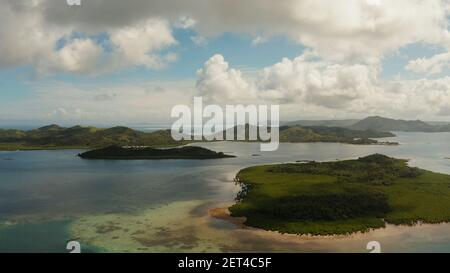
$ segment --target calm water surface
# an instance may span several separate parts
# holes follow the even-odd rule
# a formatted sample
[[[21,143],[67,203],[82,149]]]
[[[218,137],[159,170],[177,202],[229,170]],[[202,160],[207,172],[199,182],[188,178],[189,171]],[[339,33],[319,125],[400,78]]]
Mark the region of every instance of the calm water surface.
[[[450,252],[450,226],[445,224],[413,227],[397,227],[389,226],[385,229],[341,239],[308,239],[239,228],[232,224],[208,216],[208,209],[232,203],[239,189],[232,180],[240,169],[254,165],[309,160],[323,161],[354,158],[375,153],[381,153],[399,158],[410,159],[410,165],[450,175],[450,133],[397,133],[397,137],[388,140],[401,142],[401,146],[360,146],[328,143],[300,144],[282,144],[277,152],[259,152],[259,144],[219,142],[201,144],[207,148],[235,155],[237,158],[201,161],[189,160],[142,161],[86,161],[75,156],[81,151],[68,150],[57,151],[0,152],[0,252],[44,252],[65,252],[65,241],[73,239],[81,241],[85,251],[210,251],[214,252],[229,251],[347,251],[364,252],[367,241],[374,239],[381,241],[384,251],[409,251]]]

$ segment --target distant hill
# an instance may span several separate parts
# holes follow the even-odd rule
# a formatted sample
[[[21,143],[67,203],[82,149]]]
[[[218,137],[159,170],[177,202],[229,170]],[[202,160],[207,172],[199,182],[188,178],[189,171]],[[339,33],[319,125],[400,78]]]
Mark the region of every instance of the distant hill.
[[[397,144],[395,143],[381,143],[373,139],[374,138],[394,137],[395,135],[389,132],[381,132],[370,130],[355,130],[338,127],[314,126],[305,127],[299,126],[284,126],[280,128],[280,142],[289,142],[293,143],[298,142],[333,142],[353,144]]]
[[[359,121],[358,119],[346,119],[344,120],[301,120],[286,122],[283,123],[283,125],[288,126],[296,126],[294,125],[303,126],[315,126],[336,127],[348,127],[353,125]]]
[[[57,125],[51,125],[28,131],[14,130],[0,130],[0,149],[6,150],[25,149],[80,148],[94,148],[105,147],[113,145],[129,145],[157,147],[166,146],[175,146],[187,143],[185,142],[178,142],[172,139],[170,130],[165,130],[148,133],[138,131],[125,127],[115,127],[107,129],[103,129],[92,127],[88,127],[76,126],[68,128],[61,127]]]
[[[436,125],[432,125],[428,123],[418,120],[413,121],[403,120],[398,120],[380,117],[378,116],[373,116],[362,120],[349,127],[350,129],[359,130],[391,131],[417,132],[450,132],[450,125],[441,125],[443,124]]]
[[[28,131],[16,130],[0,130],[0,150],[21,150],[44,149],[74,149],[101,148],[114,145],[119,146],[174,147],[198,141],[177,141],[173,140],[170,130],[164,130],[148,133],[138,131],[125,127],[115,127],[107,129],[102,129],[94,127],[88,127],[76,126],[67,128],[56,125],[51,125]],[[355,144],[392,144],[390,143],[381,143],[372,138],[392,137],[396,135],[388,132],[380,132],[372,130],[356,130],[338,127],[314,126],[282,126],[280,129],[280,142],[333,142]],[[246,141],[250,138],[248,136],[248,129],[245,136],[241,140]],[[237,132],[234,132],[234,139],[237,139]],[[250,127],[246,125],[247,129]]]
[[[299,143],[327,142],[355,144],[397,144],[395,143],[383,143],[373,139],[376,138],[395,137],[395,134],[388,132],[381,132],[370,130],[354,130],[346,128],[337,127],[315,126],[281,126],[279,129],[280,142]],[[248,129],[251,128],[248,124],[245,127],[245,135],[239,135],[237,129],[244,129],[243,125],[228,129],[226,132],[234,131],[234,139],[237,139],[237,136],[241,136],[241,140],[249,141],[249,134]]]

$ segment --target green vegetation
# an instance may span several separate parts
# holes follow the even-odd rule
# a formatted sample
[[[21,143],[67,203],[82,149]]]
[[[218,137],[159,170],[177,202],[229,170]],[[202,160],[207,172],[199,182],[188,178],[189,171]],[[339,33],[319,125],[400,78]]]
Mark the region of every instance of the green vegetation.
[[[348,127],[353,125],[359,121],[358,119],[346,119],[342,120],[299,120],[287,122],[283,123],[283,125],[292,126],[298,125],[299,126],[307,126],[305,127],[312,126],[333,127]]]
[[[279,134],[280,142],[291,143],[314,143],[319,142],[338,143],[342,143],[360,145],[399,145],[395,142],[380,142],[372,138],[376,138],[395,137],[395,135],[389,132],[382,132],[370,130],[353,130],[339,127],[313,126],[305,127],[296,125],[294,126],[283,126],[279,128]],[[234,139],[242,139],[242,141],[249,141],[249,128],[258,131],[256,127],[251,127],[247,124],[245,125],[237,126],[224,132],[224,139],[226,133],[232,130],[234,134]],[[245,130],[243,135],[238,129],[241,131]],[[259,134],[257,139],[260,139]]]
[[[237,179],[242,184],[242,190],[238,195],[238,203],[229,208],[233,217],[247,216],[246,225],[286,233],[323,235],[346,234],[384,227],[385,223],[413,225],[420,222],[437,223],[450,221],[450,176],[407,166],[407,161],[387,157],[377,154],[355,160],[319,163],[315,162],[300,164],[287,164],[252,167],[239,172]]]
[[[443,124],[435,125],[431,124],[418,120],[397,120],[375,116],[373,117],[369,117],[360,121],[349,127],[350,129],[359,130],[391,131],[417,132],[450,132],[450,124]]]
[[[387,144],[394,145],[399,144],[392,142],[379,142],[371,138],[375,138],[394,137],[395,135],[389,132],[381,132],[370,130],[353,130],[344,128],[336,127],[315,126],[311,127],[293,126],[284,126],[280,128],[280,142],[287,142],[295,143],[302,142],[332,142],[354,144],[364,145],[373,144]]]
[[[51,125],[37,129],[28,131],[14,130],[0,130],[0,150],[25,150],[48,149],[66,149],[95,148],[106,147],[112,145],[130,145],[160,147],[166,147],[182,145],[188,142],[178,142],[172,139],[170,130],[166,130],[149,133],[140,132],[126,127],[116,127],[108,129],[101,129],[93,127],[87,127],[77,126],[69,128],[65,128],[55,125]]]
[[[173,140],[170,130],[163,130],[150,133],[146,133],[138,131],[125,127],[115,127],[107,129],[102,129],[94,127],[88,127],[76,126],[68,128],[61,127],[57,125],[51,125],[28,131],[16,130],[0,130],[0,150],[38,150],[47,149],[82,149],[107,147],[112,145],[125,146],[171,147],[184,145],[195,141],[177,141]],[[379,142],[371,138],[391,137],[396,136],[391,133],[384,132],[352,130],[343,128],[333,127],[317,127],[285,126],[280,128],[280,142],[334,142],[354,144],[398,144],[396,143]],[[248,125],[246,125],[247,132],[245,139],[248,139]],[[237,134],[235,131],[235,139],[237,139]]]
[[[86,152],[78,155],[84,159],[121,159],[125,160],[138,159],[152,159],[156,160],[161,159],[209,159],[230,158],[235,156],[226,155],[221,152],[215,152],[201,147],[187,146],[178,148],[162,149],[157,149],[146,147],[128,147],[126,148],[118,146],[111,146],[109,147]]]

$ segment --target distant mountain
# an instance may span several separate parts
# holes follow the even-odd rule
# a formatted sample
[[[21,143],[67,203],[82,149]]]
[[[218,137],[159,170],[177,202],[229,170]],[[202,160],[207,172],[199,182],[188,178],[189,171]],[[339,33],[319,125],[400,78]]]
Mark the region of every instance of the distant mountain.
[[[158,147],[163,146],[175,146],[187,143],[185,142],[178,142],[172,139],[170,130],[165,130],[148,133],[138,131],[125,127],[115,127],[107,129],[102,129],[94,127],[87,127],[77,126],[66,128],[55,125],[49,125],[38,129],[26,131],[16,130],[0,130],[0,149],[6,150],[17,149],[40,149],[63,148],[94,148],[105,147],[113,145],[129,145]]]
[[[283,125],[288,126],[296,126],[294,125],[303,126],[315,126],[336,127],[348,127],[353,125],[359,121],[358,119],[346,119],[344,120],[300,120],[287,122],[283,123]]]
[[[418,120],[413,121],[403,120],[398,120],[380,117],[378,116],[373,116],[362,120],[349,127],[350,129],[359,130],[389,131],[419,132],[450,132],[450,125],[432,125],[428,123]]]

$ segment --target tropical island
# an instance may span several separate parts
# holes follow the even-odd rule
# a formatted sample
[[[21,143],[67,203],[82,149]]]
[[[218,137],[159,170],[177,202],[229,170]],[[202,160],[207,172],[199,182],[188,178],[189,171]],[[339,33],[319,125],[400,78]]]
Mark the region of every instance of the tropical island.
[[[227,155],[222,152],[215,152],[202,147],[188,146],[177,148],[159,149],[147,147],[138,147],[134,146],[128,147],[122,147],[114,145],[108,147],[85,152],[78,155],[80,157],[84,159],[95,159],[118,160],[150,160],[173,159],[210,159],[231,158],[236,156]]]
[[[387,224],[412,225],[419,223],[438,223],[450,221],[450,175],[436,173],[409,166],[406,160],[392,158],[378,154],[352,160],[325,162],[312,162],[297,164],[286,164],[251,167],[240,171],[236,178],[243,188],[237,198],[237,203],[229,208],[232,217],[246,217],[245,225],[258,228],[286,233],[306,235],[337,235],[368,231],[372,229],[381,228]]]

